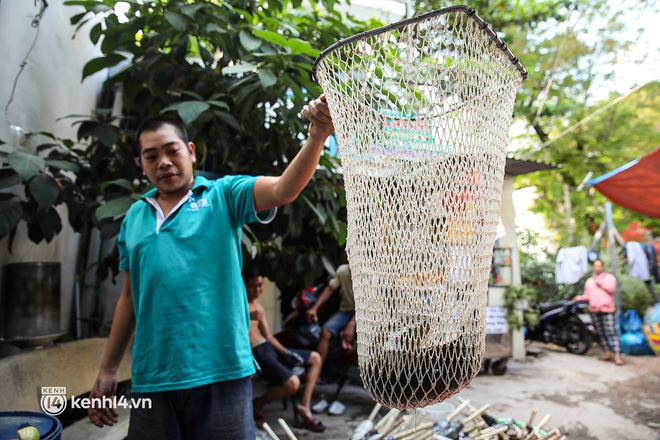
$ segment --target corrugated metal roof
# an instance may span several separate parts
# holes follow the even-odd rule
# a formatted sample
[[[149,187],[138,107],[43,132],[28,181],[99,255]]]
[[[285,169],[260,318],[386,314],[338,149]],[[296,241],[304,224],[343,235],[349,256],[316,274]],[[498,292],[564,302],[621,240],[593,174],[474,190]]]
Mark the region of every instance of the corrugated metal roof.
[[[516,176],[544,170],[560,169],[561,165],[550,164],[539,161],[528,160],[524,159],[518,159],[511,157],[506,157],[505,174],[507,175]]]

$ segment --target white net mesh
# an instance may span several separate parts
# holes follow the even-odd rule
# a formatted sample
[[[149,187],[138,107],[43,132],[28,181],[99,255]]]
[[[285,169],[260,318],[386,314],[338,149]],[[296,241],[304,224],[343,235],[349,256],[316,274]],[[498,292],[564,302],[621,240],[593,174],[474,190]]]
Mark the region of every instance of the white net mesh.
[[[479,371],[484,348],[487,287],[498,218],[509,129],[517,87],[522,80],[520,71],[497,45],[472,17],[454,10],[375,35],[366,36],[335,48],[317,59],[316,78],[324,90],[336,129],[347,194],[348,226],[347,251],[355,295],[359,364],[365,386],[378,403],[397,408],[420,408],[446,399],[463,389]]]

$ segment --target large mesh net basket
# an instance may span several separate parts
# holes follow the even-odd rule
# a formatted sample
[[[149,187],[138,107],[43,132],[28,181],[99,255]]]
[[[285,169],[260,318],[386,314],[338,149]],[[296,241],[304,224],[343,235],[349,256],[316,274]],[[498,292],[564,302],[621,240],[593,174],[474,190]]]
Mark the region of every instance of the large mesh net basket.
[[[323,89],[334,122],[345,182],[348,217],[347,251],[355,296],[359,365],[364,385],[377,402],[396,408],[419,408],[445,400],[465,387],[479,371],[485,345],[485,322],[488,281],[499,213],[509,129],[517,88],[527,72],[489,26],[468,7],[450,7],[342,40],[324,51],[314,64],[314,77]]]

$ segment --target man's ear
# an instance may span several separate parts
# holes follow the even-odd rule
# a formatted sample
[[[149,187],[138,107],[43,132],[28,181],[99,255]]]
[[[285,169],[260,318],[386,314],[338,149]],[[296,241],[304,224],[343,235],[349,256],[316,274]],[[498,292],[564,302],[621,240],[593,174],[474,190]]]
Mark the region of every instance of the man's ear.
[[[142,162],[141,157],[137,157],[136,160],[137,164],[138,164],[142,171],[143,175],[146,175],[146,173],[143,166]]]
[[[196,153],[195,155],[196,148],[193,142],[189,142],[188,145],[188,149],[192,157],[192,162],[195,163],[196,161]]]

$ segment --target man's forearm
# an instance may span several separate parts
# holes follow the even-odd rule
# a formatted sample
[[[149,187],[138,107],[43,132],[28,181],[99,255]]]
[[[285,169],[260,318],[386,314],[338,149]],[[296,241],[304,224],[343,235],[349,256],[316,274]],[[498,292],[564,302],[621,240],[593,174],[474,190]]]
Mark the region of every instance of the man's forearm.
[[[303,147],[282,174],[277,185],[277,191],[278,197],[284,204],[292,202],[305,187],[315,173],[324,144],[325,139],[315,139],[310,136]]]
[[[123,290],[116,307],[110,334],[99,374],[106,375],[116,375],[124,355],[134,333],[136,323],[132,295]],[[127,273],[123,288],[126,289],[126,282],[130,290],[130,277]]]
[[[315,311],[319,311],[317,310],[327,301],[334,291],[335,290],[331,286],[327,286],[321,294],[317,300],[311,308]]]

